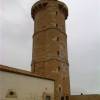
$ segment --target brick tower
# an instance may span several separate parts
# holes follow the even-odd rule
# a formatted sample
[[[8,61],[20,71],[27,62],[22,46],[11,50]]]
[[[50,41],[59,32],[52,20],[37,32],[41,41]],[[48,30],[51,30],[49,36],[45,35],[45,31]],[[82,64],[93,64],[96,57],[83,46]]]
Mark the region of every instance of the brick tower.
[[[57,0],[40,0],[33,5],[31,12],[32,17],[34,21],[34,28],[33,41],[33,45],[32,64],[32,71],[33,73],[41,75],[45,77],[49,77],[55,80],[55,95],[54,100],[70,100],[70,94],[69,69],[68,59],[67,48],[67,37],[65,27],[65,20],[67,19],[68,15],[68,10],[67,6],[63,3]]]

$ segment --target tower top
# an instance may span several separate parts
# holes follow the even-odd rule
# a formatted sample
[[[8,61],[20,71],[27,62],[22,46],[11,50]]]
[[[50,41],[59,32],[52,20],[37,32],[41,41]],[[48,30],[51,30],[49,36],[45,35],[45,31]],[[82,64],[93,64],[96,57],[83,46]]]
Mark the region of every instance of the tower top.
[[[68,7],[66,6],[67,5],[62,2],[57,0],[40,0],[38,1],[32,6],[31,13],[33,19],[34,19],[37,12],[44,8],[47,8],[48,7],[49,1],[58,1],[56,2],[55,2],[60,10],[62,11],[65,16],[65,19],[67,19],[68,15]],[[49,3],[51,4],[52,4],[54,3]]]

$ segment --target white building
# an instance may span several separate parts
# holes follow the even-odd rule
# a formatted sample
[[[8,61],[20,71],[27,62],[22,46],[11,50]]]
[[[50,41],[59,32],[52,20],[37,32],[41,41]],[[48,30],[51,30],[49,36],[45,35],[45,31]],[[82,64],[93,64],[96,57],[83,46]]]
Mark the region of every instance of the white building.
[[[54,81],[52,79],[46,78],[39,76],[38,76],[27,71],[21,70],[14,68],[9,67],[0,65],[0,100],[54,100]]]

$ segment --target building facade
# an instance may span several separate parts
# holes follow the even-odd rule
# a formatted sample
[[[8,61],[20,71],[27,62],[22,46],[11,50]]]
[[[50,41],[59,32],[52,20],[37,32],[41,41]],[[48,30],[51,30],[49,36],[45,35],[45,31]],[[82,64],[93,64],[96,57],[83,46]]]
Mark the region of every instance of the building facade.
[[[37,2],[32,6],[31,14],[34,21],[34,27],[33,42],[33,46],[32,65],[32,73],[46,77],[49,77],[55,80],[55,100],[69,100],[70,98],[70,90],[69,71],[68,55],[67,50],[67,36],[65,26],[65,20],[67,19],[68,15],[68,10],[67,6],[63,3],[57,0],[41,0]]]
[[[26,71],[13,68],[5,66],[0,65],[0,100],[54,100],[54,80],[49,79],[45,77],[45,78],[38,75],[33,74],[30,72]]]

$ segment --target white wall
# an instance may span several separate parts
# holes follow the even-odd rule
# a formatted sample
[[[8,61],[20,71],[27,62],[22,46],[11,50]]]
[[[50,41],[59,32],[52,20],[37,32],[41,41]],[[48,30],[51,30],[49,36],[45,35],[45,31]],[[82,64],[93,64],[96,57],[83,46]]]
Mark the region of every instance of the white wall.
[[[43,94],[45,91],[48,95],[49,94],[53,96],[54,94],[54,82],[50,80],[42,79],[34,77],[32,77],[21,75],[11,73],[7,72],[1,72],[0,70],[0,100],[39,100],[43,100]],[[13,99],[9,98],[11,99],[8,98],[8,99],[6,97],[8,93],[11,89],[12,90],[16,92],[17,97],[16,99],[12,98]]]

